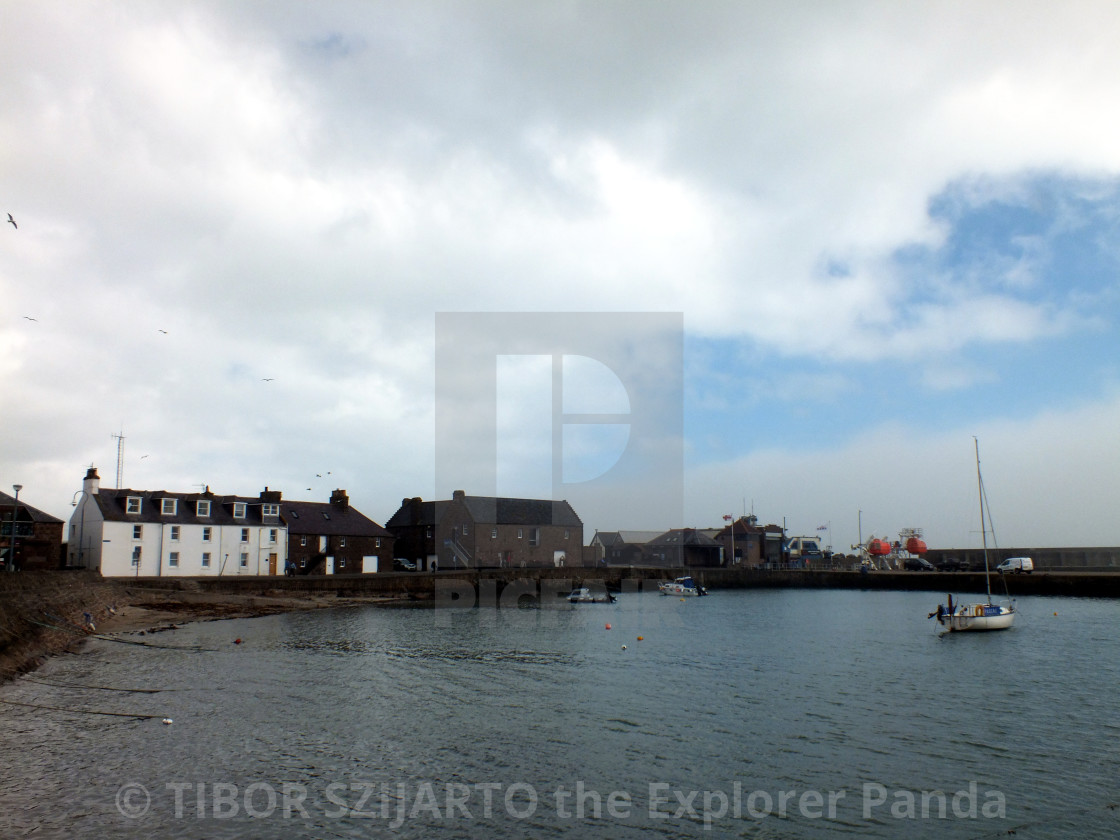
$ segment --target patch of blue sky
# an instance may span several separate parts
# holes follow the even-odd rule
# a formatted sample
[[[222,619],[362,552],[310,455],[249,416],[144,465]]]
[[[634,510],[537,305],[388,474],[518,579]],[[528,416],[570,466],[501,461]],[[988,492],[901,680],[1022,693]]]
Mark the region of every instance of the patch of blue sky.
[[[738,340],[689,337],[686,341],[686,427],[688,460],[702,463],[768,449],[830,449],[879,424],[901,422],[920,431],[962,427],[1002,418],[1023,418],[1107,397],[1120,386],[1120,183],[1038,175],[1001,182],[986,180],[953,184],[930,202],[930,215],[946,232],[938,245],[901,247],[891,258],[896,278],[896,323],[905,323],[938,308],[968,307],[973,300],[999,301],[993,312],[1007,311],[1008,318],[988,332],[983,324],[961,325],[961,332],[919,354],[857,360],[789,355]],[[844,265],[825,262],[829,276],[844,276]]]

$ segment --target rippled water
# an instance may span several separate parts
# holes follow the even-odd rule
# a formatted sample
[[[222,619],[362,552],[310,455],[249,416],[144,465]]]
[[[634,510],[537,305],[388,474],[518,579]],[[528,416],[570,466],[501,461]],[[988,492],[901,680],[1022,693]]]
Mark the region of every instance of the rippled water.
[[[206,650],[169,650],[97,641],[0,690],[0,700],[58,707],[157,715],[146,721],[0,705],[0,836],[149,838],[318,837],[549,837],[988,837],[1014,830],[1018,838],[1114,837],[1120,834],[1120,780],[1117,602],[1086,599],[1023,598],[1014,631],[937,638],[926,616],[935,600],[927,593],[787,590],[725,592],[689,602],[648,594],[624,596],[620,603],[551,610],[454,610],[353,608],[192,625],[142,641]],[[163,689],[153,694],[92,690],[74,685]]]

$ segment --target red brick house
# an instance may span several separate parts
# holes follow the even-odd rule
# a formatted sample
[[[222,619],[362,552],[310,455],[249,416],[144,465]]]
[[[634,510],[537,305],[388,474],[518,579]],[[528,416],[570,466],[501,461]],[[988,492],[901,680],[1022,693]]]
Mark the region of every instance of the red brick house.
[[[280,506],[281,517],[288,530],[288,558],[298,574],[351,574],[372,573],[392,570],[394,538],[390,532],[352,507],[346,491],[339,489],[332,493],[329,503],[282,501],[277,491],[266,491],[260,495],[263,502],[266,494],[274,494]]]
[[[58,569],[62,563],[62,549],[63,521],[27,504],[21,498],[17,508],[15,497],[0,491],[0,559],[3,563],[2,568],[7,571],[7,564],[11,551],[14,514],[15,542],[15,569]]]

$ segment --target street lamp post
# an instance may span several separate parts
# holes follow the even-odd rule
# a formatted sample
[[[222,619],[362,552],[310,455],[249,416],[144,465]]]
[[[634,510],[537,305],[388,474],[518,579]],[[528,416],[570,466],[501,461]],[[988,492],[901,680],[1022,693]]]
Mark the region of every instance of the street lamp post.
[[[23,487],[21,484],[14,484],[13,487],[15,494],[12,517],[12,530],[10,540],[8,571],[15,572],[17,532],[18,496]]]

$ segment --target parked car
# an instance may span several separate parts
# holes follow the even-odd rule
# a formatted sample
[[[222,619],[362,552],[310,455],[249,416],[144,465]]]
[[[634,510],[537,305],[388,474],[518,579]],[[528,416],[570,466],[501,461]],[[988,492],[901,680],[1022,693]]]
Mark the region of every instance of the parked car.
[[[396,571],[416,571],[417,567],[415,563],[411,561],[402,559],[394,559],[393,568]]]
[[[910,557],[905,562],[905,569],[913,571],[934,571],[934,566],[922,557]]]
[[[967,564],[962,560],[958,558],[944,558],[934,566],[939,571],[963,571],[967,570]]]
[[[1006,560],[999,564],[996,568],[997,573],[1012,572],[1017,574],[1023,572],[1032,573],[1034,568],[1032,559],[1028,557],[1014,557]]]

